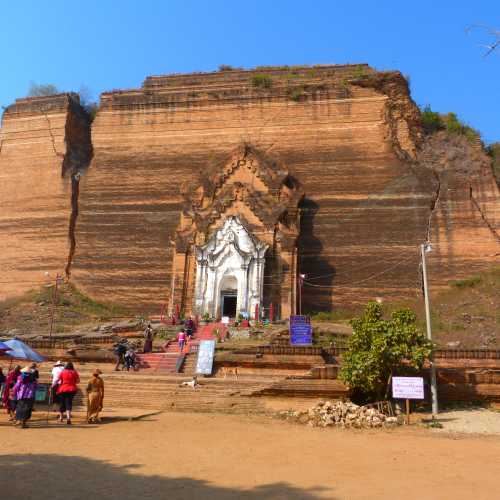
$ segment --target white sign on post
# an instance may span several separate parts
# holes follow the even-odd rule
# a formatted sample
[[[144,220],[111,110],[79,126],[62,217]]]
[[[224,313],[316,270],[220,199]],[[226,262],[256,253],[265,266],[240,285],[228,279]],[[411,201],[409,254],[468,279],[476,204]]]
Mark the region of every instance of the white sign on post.
[[[424,399],[424,383],[422,377],[392,377],[392,395],[394,399]]]
[[[196,369],[196,374],[210,375],[212,372],[214,356],[215,346],[215,340],[201,340],[199,345],[197,362]]]

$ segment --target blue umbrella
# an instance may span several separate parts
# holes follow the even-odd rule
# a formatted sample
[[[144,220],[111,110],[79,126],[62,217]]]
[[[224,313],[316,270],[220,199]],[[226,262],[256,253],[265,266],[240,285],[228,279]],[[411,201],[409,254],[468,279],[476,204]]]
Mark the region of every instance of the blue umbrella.
[[[15,338],[2,342],[11,349],[4,353],[8,356],[18,359],[24,359],[37,362],[42,362],[46,359],[23,342]]]
[[[4,343],[0,341],[0,353],[2,352],[9,351],[12,349]]]

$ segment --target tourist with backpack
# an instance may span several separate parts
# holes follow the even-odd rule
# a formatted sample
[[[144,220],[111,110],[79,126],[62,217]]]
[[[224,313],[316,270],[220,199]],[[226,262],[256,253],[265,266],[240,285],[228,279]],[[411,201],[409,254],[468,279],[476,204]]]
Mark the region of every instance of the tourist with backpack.
[[[21,371],[17,381],[13,387],[13,391],[16,402],[16,409],[15,418],[18,424],[19,422],[22,428],[27,428],[27,422],[31,417],[34,404],[37,385],[37,380],[34,373],[30,367],[26,367]]]

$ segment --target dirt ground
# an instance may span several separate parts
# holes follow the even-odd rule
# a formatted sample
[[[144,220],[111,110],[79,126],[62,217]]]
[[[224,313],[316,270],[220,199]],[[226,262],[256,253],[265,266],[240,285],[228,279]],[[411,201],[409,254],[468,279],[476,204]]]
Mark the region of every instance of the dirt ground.
[[[252,417],[200,414],[164,413],[130,421],[116,417],[98,426],[86,425],[77,417],[71,427],[51,421],[48,426],[43,422],[44,413],[37,412],[30,429],[12,428],[3,414],[0,418],[0,482],[3,494],[11,500],[35,498],[39,500],[106,499],[115,500],[158,499],[256,499],[272,500],[359,499],[498,499],[498,466],[500,459],[500,436],[444,435],[424,428],[401,428],[390,431],[362,431],[310,428],[262,417]]]

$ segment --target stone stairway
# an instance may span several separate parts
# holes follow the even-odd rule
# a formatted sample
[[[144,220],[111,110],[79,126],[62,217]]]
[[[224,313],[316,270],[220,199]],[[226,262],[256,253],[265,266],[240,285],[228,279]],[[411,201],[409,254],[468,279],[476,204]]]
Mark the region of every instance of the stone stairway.
[[[182,368],[180,373],[184,374],[186,376],[193,376],[195,375],[197,360],[197,352],[193,352],[186,355],[185,358]]]
[[[145,372],[130,372],[114,371],[112,364],[99,364],[105,384],[105,408],[134,408],[153,411],[223,412],[228,413],[263,413],[267,411],[261,398],[252,396],[262,392],[269,384],[269,380],[257,379],[231,379],[206,378],[199,379],[199,385],[194,389],[180,384],[184,381],[188,381],[192,378],[185,375],[166,375],[153,373],[149,370]],[[93,370],[98,365],[89,364],[76,366],[80,376],[79,390],[74,401],[75,409],[83,409],[85,405],[85,388]],[[50,373],[52,366],[45,363],[39,366],[40,374],[40,382],[49,382],[51,378]]]
[[[138,356],[139,366],[139,370],[166,373],[175,373],[177,361],[179,357],[179,353],[169,352],[165,353],[155,353],[139,354]]]

